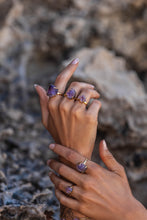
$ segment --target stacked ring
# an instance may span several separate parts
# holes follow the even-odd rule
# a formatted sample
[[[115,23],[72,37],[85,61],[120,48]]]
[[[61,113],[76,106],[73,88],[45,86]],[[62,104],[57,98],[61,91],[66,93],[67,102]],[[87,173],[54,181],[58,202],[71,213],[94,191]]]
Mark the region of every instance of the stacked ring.
[[[84,103],[85,105],[89,104],[86,102],[86,99],[84,95],[80,95],[82,96],[79,96],[76,100],[80,102],[80,103]]]
[[[67,92],[65,92],[67,93],[63,95],[69,99],[75,99],[76,95],[76,91],[72,88]]]
[[[57,91],[59,90],[56,88],[57,87],[52,84],[50,84],[47,91],[47,97],[48,95],[51,99],[51,97],[55,97],[57,95],[61,95],[62,97],[63,94]]]
[[[73,191],[73,186],[71,185],[72,186],[67,186],[66,189],[66,193],[69,197]]]
[[[85,162],[81,162],[76,165],[76,169],[81,173],[85,173],[85,172],[87,169],[88,168],[86,164],[88,160],[87,158],[83,161]]]

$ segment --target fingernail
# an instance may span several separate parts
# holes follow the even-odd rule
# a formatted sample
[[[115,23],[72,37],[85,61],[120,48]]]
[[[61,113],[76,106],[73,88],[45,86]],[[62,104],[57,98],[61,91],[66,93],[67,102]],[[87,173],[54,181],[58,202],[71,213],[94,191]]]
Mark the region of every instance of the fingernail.
[[[48,167],[49,166],[51,161],[51,160],[50,158],[47,162]]]
[[[36,87],[37,86],[39,85],[35,84],[34,84],[35,89]]]
[[[51,170],[48,175],[51,176],[52,174]]]
[[[49,147],[52,151],[53,150],[55,146],[55,144],[50,144]]]
[[[79,63],[79,58],[74,59],[71,63],[72,64],[74,64],[74,65],[78,63]]]
[[[107,145],[105,140],[103,140],[103,146],[104,150],[108,150]]]

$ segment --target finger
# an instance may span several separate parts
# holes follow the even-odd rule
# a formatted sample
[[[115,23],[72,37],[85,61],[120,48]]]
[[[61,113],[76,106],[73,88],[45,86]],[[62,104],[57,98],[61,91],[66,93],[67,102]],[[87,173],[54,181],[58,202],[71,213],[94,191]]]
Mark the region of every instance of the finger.
[[[64,93],[67,83],[75,71],[78,65],[79,61],[79,59],[77,58],[75,59],[61,72],[56,79],[55,84],[55,85],[59,90],[59,92]]]
[[[98,116],[99,111],[101,107],[101,102],[97,100],[93,100],[89,107],[87,111],[87,114],[91,114],[95,116]]]
[[[110,171],[114,172],[119,175],[121,176],[125,176],[123,175],[125,174],[123,166],[119,164],[113,156],[108,149],[105,141],[103,140],[100,142],[99,149],[100,156],[102,160],[106,166]]]
[[[83,105],[82,106],[85,107],[86,107],[86,104],[85,104],[84,103],[84,100],[88,105],[88,103],[90,100],[90,99],[94,98],[92,99],[96,99],[100,97],[99,93],[95,90],[86,88],[84,88],[80,93],[77,98],[77,102],[74,104],[81,107],[81,105],[82,103]]]
[[[78,186],[74,185],[76,186],[74,186],[69,182],[63,180],[59,177],[58,176],[51,172],[49,175],[51,180],[54,184],[56,188],[68,195],[69,195],[68,191],[68,187],[72,186],[72,193],[71,191],[70,196],[74,197],[74,198],[78,199],[80,194],[81,194],[81,192]]]
[[[40,86],[35,84],[34,86],[39,96],[40,102],[41,111],[42,117],[42,121],[43,125],[47,128],[48,118],[49,114],[48,109],[48,98],[46,94],[46,91]]]
[[[70,110],[74,103],[75,106],[75,97],[73,99],[72,96],[74,93],[75,90],[75,96],[78,96],[78,95],[82,89],[86,89],[85,88],[93,90],[94,88],[94,86],[90,84],[81,82],[72,82],[69,87],[65,95],[65,98],[61,100],[60,105],[61,113],[63,109],[63,113],[65,111],[70,111]],[[72,91],[72,93],[69,92]]]
[[[50,160],[49,159],[48,164],[50,167],[52,169],[60,175],[69,181],[78,185],[81,185],[82,181],[82,176],[81,176],[82,174],[67,166],[57,161],[52,159],[53,160]]]
[[[76,169],[76,165],[80,163],[80,162],[84,162],[85,161],[85,157],[84,157],[79,153],[69,148],[65,147],[61,145],[55,144],[51,144],[49,147],[50,149],[63,158],[67,161],[68,161],[74,165]],[[101,167],[93,162],[89,160],[86,162],[87,168],[86,173],[89,174],[93,173],[93,170],[97,169],[97,172],[103,169],[101,168],[103,167]],[[80,172],[78,172],[74,170],[74,172],[78,173]],[[70,176],[72,174],[70,173],[69,173]],[[81,179],[80,183],[82,181]],[[80,177],[79,175],[78,178]],[[71,170],[69,171],[71,172]]]
[[[73,210],[78,211],[79,209],[79,205],[80,205],[78,201],[69,197],[65,196],[62,192],[57,189],[56,188],[55,194],[60,203],[66,207],[71,208]]]

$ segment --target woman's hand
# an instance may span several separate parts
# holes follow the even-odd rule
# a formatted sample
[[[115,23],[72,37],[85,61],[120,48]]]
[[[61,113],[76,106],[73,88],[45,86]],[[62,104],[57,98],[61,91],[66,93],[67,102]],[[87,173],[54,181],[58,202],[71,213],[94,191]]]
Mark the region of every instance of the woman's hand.
[[[50,177],[56,188],[56,195],[60,202],[62,204],[92,219],[97,220],[147,220],[147,212],[145,208],[134,198],[131,192],[128,182],[124,169],[114,158],[111,153],[107,149],[105,141],[100,142],[99,152],[102,160],[105,164],[108,169],[103,168],[95,163],[91,161],[87,161],[87,169],[85,174],[80,173],[74,169],[54,160],[48,161],[48,165],[56,172],[65,179],[64,180],[57,176],[51,172]],[[56,153],[69,161],[76,167],[76,164],[82,161],[82,163],[85,159],[82,155],[72,150],[67,148],[60,145],[55,144],[50,146],[50,150],[51,149]],[[66,188],[72,184],[73,182],[73,190],[71,196],[72,197],[66,196]]]
[[[69,99],[69,98],[58,95],[54,97],[50,98],[46,95],[46,91],[40,86],[36,84],[36,90],[39,95],[42,114],[42,120],[43,124],[53,137],[56,143],[63,144],[64,146],[72,148],[85,156],[90,159],[93,149],[96,137],[97,127],[97,120],[98,114],[101,104],[98,100],[93,100],[89,107],[87,109],[85,104],[80,102],[73,99]],[[86,83],[76,82],[72,82],[67,91],[67,92],[73,89],[76,91],[76,97],[85,96],[86,99],[87,104],[91,98],[95,99],[99,98],[99,94],[94,90],[94,86]],[[60,93],[65,93],[65,89],[68,82],[78,65],[78,59],[75,59],[63,70],[57,78],[54,84],[58,89]]]

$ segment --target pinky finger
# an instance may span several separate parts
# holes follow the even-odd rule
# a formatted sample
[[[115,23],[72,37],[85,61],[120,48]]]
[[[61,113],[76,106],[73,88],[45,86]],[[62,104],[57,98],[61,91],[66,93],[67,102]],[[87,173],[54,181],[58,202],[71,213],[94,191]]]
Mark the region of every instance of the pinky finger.
[[[65,206],[73,210],[78,211],[79,211],[79,205],[80,205],[78,201],[69,197],[68,197],[62,193],[62,192],[57,189],[55,190],[55,194],[60,203]]]
[[[35,84],[34,86],[39,96],[40,102],[41,111],[42,117],[42,121],[43,125],[47,128],[48,117],[49,115],[48,108],[48,104],[47,106],[48,102],[48,98],[46,94],[46,91],[40,86]]]
[[[89,107],[87,111],[88,114],[97,115],[98,115],[99,111],[101,107],[101,102],[97,100],[93,100]]]

